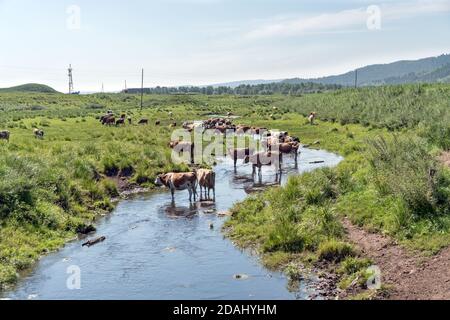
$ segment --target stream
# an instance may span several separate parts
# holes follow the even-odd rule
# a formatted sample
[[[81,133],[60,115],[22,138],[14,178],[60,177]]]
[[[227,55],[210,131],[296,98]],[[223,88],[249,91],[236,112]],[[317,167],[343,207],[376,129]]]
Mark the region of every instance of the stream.
[[[256,189],[251,175],[251,166],[239,163],[235,174],[231,158],[219,159],[216,168],[216,203],[197,203],[189,206],[188,191],[177,191],[176,204],[172,206],[170,192],[161,190],[121,201],[112,213],[99,221],[96,234],[90,237],[105,236],[106,241],[91,247],[82,247],[83,240],[71,242],[59,251],[42,258],[33,269],[23,276],[12,290],[0,293],[2,299],[33,299],[80,300],[84,299],[183,300],[226,300],[230,299],[249,300],[308,299],[315,291],[313,275],[301,283],[299,287],[289,290],[288,279],[281,273],[269,271],[262,266],[256,257],[235,247],[230,240],[225,238],[220,230],[227,217],[219,217],[216,213],[228,210],[237,202],[243,200]],[[285,184],[288,176],[327,166],[335,166],[342,160],[340,156],[320,150],[301,149],[299,168],[295,170],[292,157],[285,157],[281,182]],[[80,270],[80,289],[69,289],[66,282],[70,276],[67,272],[72,265]],[[275,183],[275,168],[264,167],[262,185],[256,188],[266,187]],[[243,275],[238,280],[236,275]]]

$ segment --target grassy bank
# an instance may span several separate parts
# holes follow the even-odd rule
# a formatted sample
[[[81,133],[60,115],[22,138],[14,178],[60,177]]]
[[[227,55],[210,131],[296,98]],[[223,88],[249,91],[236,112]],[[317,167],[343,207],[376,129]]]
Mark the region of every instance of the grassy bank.
[[[284,129],[302,138],[302,142],[309,144],[319,140],[318,147],[337,152],[346,158],[337,168],[320,170],[291,178],[285,187],[273,189],[248,199],[234,207],[232,217],[225,227],[229,237],[241,247],[253,247],[261,253],[263,262],[269,267],[281,268],[295,277],[298,263],[321,267],[339,275],[340,287],[358,298],[368,298],[376,292],[365,291],[365,281],[370,275],[365,272],[371,262],[363,257],[354,247],[347,242],[341,220],[346,216],[355,224],[371,231],[389,235],[411,250],[418,250],[425,254],[433,254],[450,244],[450,171],[437,161],[437,157],[446,147],[448,124],[441,120],[449,116],[443,108],[448,106],[448,86],[437,86],[419,93],[430,100],[430,105],[423,104],[419,114],[410,113],[409,106],[424,103],[413,87],[364,89],[358,92],[352,91],[307,96],[303,101],[291,101],[291,108],[302,109],[307,102],[331,117],[315,126],[309,126],[294,114],[286,114],[274,121],[259,120],[259,124]],[[344,117],[351,114],[344,102],[352,101],[355,96],[361,97],[360,103],[366,105],[365,112],[380,112],[384,109],[394,121],[405,120],[405,127],[392,128],[390,119],[370,119],[363,116],[360,110],[354,114],[356,118],[347,122]],[[397,100],[380,100],[385,93],[397,90],[406,96],[403,105]],[[441,113],[442,119],[433,120],[422,112]],[[369,97],[374,105],[367,104]]]
[[[391,235],[409,247],[432,253],[449,244],[450,225],[448,211],[449,173],[434,160],[441,149],[447,149],[450,94],[449,85],[403,86],[344,90],[300,96],[261,96],[145,95],[143,110],[138,109],[139,97],[134,95],[108,94],[81,96],[35,93],[0,93],[0,130],[6,129],[11,132],[10,142],[0,141],[0,287],[14,283],[18,271],[26,269],[43,254],[57,249],[84,227],[94,222],[100,215],[113,209],[111,199],[117,196],[121,181],[136,186],[151,187],[155,176],[160,172],[187,169],[173,164],[169,161],[170,151],[167,147],[171,132],[169,112],[173,112],[175,122],[180,122],[231,112],[242,117],[238,122],[287,130],[305,143],[318,142],[317,147],[340,153],[346,158],[337,168],[322,170],[292,179],[285,188],[271,190],[237,205],[228,226],[229,235],[242,246],[254,246],[264,253],[264,261],[271,267],[284,266],[294,276],[296,268],[288,264],[295,258],[312,264],[327,260],[341,274],[343,288],[357,277],[364,279],[362,274],[369,263],[346,243],[340,219],[344,214],[358,225]],[[109,109],[132,116],[135,121],[143,117],[150,118],[150,126],[102,127],[97,118]],[[307,125],[304,115],[316,110],[322,120],[316,127]],[[36,140],[32,133],[33,126],[45,130],[45,140]],[[162,126],[153,125],[156,120],[162,120]]]
[[[75,237],[77,232],[94,223],[101,214],[111,211],[114,206],[111,200],[119,195],[120,188],[151,187],[157,173],[169,171],[184,171],[188,167],[172,164],[167,144],[170,138],[171,131],[168,127],[169,119],[168,112],[174,112],[175,121],[181,121],[181,117],[198,116],[177,104],[168,104],[166,109],[145,109],[141,112],[128,106],[108,105],[101,109],[87,111],[79,106],[87,98],[49,95],[14,95],[7,95],[2,101],[26,100],[27,104],[14,107],[8,104],[1,120],[11,133],[10,142],[0,140],[0,287],[14,283],[17,278],[17,272],[31,266],[41,255],[60,248],[66,241]],[[96,118],[110,108],[118,112],[124,112],[136,119],[146,117],[151,120],[148,126],[103,127]],[[32,132],[34,126],[43,129],[46,136],[43,140],[35,139]],[[36,99],[47,106],[31,111],[28,106]],[[66,99],[74,100],[77,104],[65,106]],[[163,121],[161,126],[154,126],[155,119]],[[63,106],[53,105],[53,98]],[[53,115],[45,116],[41,112]]]

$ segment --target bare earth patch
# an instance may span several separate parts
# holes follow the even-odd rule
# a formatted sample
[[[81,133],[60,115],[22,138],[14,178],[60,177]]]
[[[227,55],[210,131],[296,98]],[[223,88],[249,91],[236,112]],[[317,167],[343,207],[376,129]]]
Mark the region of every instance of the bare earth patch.
[[[445,165],[449,167],[450,167],[450,152],[443,152],[438,158],[439,161]]]
[[[377,266],[382,270],[382,283],[391,287],[389,299],[398,300],[446,300],[450,299],[450,247],[445,248],[437,255],[430,257],[426,257],[420,254],[411,252],[407,250],[388,237],[378,234],[370,233],[354,225],[346,218],[343,223],[348,235],[349,240],[359,247],[363,254],[372,259]]]

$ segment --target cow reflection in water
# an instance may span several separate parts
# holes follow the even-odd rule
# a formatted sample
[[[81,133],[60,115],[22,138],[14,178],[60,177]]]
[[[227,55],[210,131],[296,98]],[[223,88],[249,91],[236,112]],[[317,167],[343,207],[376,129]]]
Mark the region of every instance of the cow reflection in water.
[[[177,207],[173,201],[171,204],[164,207],[163,209],[165,214],[170,217],[178,218],[182,218],[182,217],[186,218],[190,218],[194,216],[199,213],[198,208],[195,204],[190,203],[189,207],[183,206],[179,206]]]
[[[170,217],[177,218],[192,218],[197,215],[203,212],[203,213],[211,211],[211,212],[215,212],[216,210],[215,202],[211,201],[192,203],[188,206],[177,206],[174,201],[161,208],[161,211],[165,214]]]

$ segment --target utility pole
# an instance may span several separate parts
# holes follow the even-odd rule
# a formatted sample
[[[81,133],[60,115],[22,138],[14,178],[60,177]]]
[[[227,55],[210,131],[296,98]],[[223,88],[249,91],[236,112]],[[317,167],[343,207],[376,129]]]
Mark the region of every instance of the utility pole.
[[[102,83],[102,93],[104,93],[104,83]]]
[[[355,88],[359,87],[358,86],[358,69],[356,69],[355,72]]]
[[[70,63],[68,71],[69,81],[69,94],[72,94],[74,90],[73,81],[73,75],[72,71],[73,71],[71,64]]]
[[[144,86],[144,69],[142,69],[142,73],[141,86],[141,103],[140,107],[142,111],[143,106],[143,102]]]
[[[125,82],[124,93],[128,93],[127,85],[127,81],[125,79]]]

